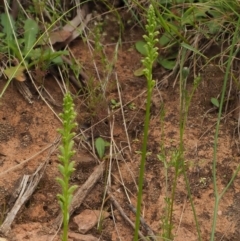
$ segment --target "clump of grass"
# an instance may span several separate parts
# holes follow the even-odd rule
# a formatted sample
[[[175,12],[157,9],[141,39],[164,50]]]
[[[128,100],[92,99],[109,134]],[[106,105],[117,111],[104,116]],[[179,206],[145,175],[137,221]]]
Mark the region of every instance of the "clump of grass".
[[[144,68],[143,72],[147,80],[147,99],[145,119],[144,126],[144,133],[142,151],[141,162],[140,167],[138,187],[139,188],[138,193],[137,207],[136,216],[136,221],[135,228],[134,241],[138,241],[138,233],[140,221],[141,204],[142,198],[142,191],[144,176],[145,162],[147,151],[148,132],[149,128],[150,115],[150,111],[152,91],[155,83],[152,78],[152,72],[153,64],[156,59],[158,55],[156,44],[158,41],[157,36],[160,32],[156,31],[157,25],[155,11],[152,5],[150,5],[148,10],[147,19],[147,23],[146,27],[147,35],[143,36],[146,42],[145,46],[147,51],[147,55],[142,61]]]
[[[21,21],[14,20],[10,13],[9,6],[5,5],[5,13],[0,13],[0,27],[2,31],[0,35],[1,37],[0,46],[0,50],[4,57],[6,64],[2,61],[4,66],[3,71],[8,80],[4,87],[1,91],[0,98],[2,97],[10,83],[14,78],[19,81],[23,81],[26,79],[25,72],[28,72],[30,79],[34,79],[30,74],[29,70],[33,68],[37,69],[42,68],[45,70],[49,68],[51,64],[59,65],[59,66],[63,64],[61,57],[69,52],[65,51],[54,51],[50,48],[46,48],[42,46],[44,42],[48,39],[47,35],[48,31],[67,15],[70,11],[65,12],[58,16],[58,19],[50,24],[43,21],[45,28],[44,32],[41,31],[41,27],[39,25],[39,20],[34,20],[31,15],[33,14],[27,15],[29,11],[31,12],[31,6],[24,11],[24,15],[19,12]],[[21,10],[24,7],[20,4]]]
[[[73,147],[74,143],[72,139],[75,134],[72,130],[77,125],[74,121],[76,116],[76,112],[74,110],[74,106],[72,98],[69,92],[64,96],[63,107],[63,112],[60,116],[63,122],[63,128],[58,131],[62,137],[62,144],[59,148],[60,152],[59,159],[61,163],[59,166],[59,170],[62,176],[61,178],[57,178],[57,181],[60,185],[62,189],[62,194],[57,195],[63,216],[63,233],[62,240],[65,241],[67,240],[68,233],[69,211],[70,204],[72,200],[73,193],[77,186],[70,186],[69,181],[70,181],[70,177],[74,170],[74,162],[70,160],[74,154]]]
[[[198,71],[211,63],[218,66],[224,71],[227,66],[227,60],[230,54],[230,49],[229,44],[233,38],[234,32],[237,27],[237,22],[239,15],[240,3],[236,0],[229,1],[223,0],[218,1],[210,0],[201,0],[197,1],[187,0],[170,1],[164,0],[152,1],[157,17],[158,27],[162,34],[159,39],[159,43],[161,54],[158,58],[157,61],[160,66],[169,71],[169,76],[172,75],[176,76],[174,84],[179,79],[180,73],[180,66],[183,53],[187,47],[187,52],[184,60],[184,64],[188,65],[189,69],[194,72],[194,77],[198,76]],[[144,4],[148,1],[143,1],[133,0],[136,9],[140,12],[144,9]],[[209,51],[213,45],[220,51],[218,52],[213,52]],[[238,71],[232,67],[237,73],[232,72],[232,77],[235,73],[237,79]],[[141,16],[141,21],[145,20],[142,14]],[[238,52],[238,46],[235,45],[236,52]],[[163,81],[165,81],[167,77]]]

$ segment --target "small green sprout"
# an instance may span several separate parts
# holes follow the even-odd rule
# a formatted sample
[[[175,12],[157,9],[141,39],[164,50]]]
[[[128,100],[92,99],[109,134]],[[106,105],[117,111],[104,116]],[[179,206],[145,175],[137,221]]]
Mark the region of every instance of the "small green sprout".
[[[111,99],[111,107],[112,109],[116,109],[116,108],[120,107],[120,102],[118,102],[114,99]]]
[[[95,141],[95,147],[97,151],[97,153],[100,159],[104,159],[103,158],[105,154],[105,147],[110,145],[109,143],[102,138],[100,137],[98,137]]]
[[[132,103],[129,104],[128,107],[130,110],[135,110],[136,108],[136,104],[132,102]]]
[[[211,98],[211,102],[215,107],[219,108],[219,102],[217,98]]]

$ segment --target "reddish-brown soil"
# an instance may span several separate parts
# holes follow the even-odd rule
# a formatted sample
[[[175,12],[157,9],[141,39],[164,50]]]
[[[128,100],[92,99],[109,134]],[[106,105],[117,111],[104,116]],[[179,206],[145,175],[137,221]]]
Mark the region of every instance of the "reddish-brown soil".
[[[91,136],[96,137],[101,136],[112,145],[112,149],[108,148],[106,154],[106,161],[111,160],[111,191],[129,217],[134,221],[135,215],[130,211],[129,204],[136,205],[138,173],[140,162],[140,153],[143,133],[146,93],[146,80],[142,77],[135,77],[132,73],[141,66],[141,57],[134,48],[134,42],[140,38],[141,33],[131,30],[122,45],[117,52],[117,60],[111,74],[107,73],[100,57],[93,58],[86,44],[78,39],[72,46],[72,50],[77,59],[82,63],[87,73],[91,77],[92,84],[88,83],[88,92],[78,95],[72,87],[76,106],[78,127],[76,133],[81,134],[79,130],[92,126],[84,132],[85,138],[79,138],[75,140],[76,154],[74,158],[76,170],[72,178],[72,183],[81,186],[91,174],[98,163],[95,158],[91,140]],[[53,239],[56,232],[52,224],[60,211],[56,195],[60,192],[60,188],[55,179],[58,175],[58,151],[54,151],[49,157],[49,149],[40,152],[45,148],[53,143],[58,136],[57,129],[61,127],[60,121],[44,102],[35,95],[33,104],[27,103],[17,91],[14,85],[10,85],[0,102],[0,197],[1,219],[4,219],[8,211],[9,200],[21,177],[25,174],[32,174],[40,164],[49,158],[47,168],[36,190],[29,200],[18,213],[8,236],[8,240],[32,240],[37,241]],[[204,73],[203,78],[192,99],[184,135],[185,163],[203,241],[209,241],[212,222],[214,199],[212,171],[213,149],[217,111],[208,112],[212,107],[210,99],[220,94],[224,76],[221,71],[210,66]],[[163,163],[158,159],[157,155],[165,154],[168,163],[179,147],[179,101],[180,97],[178,81],[173,89],[173,84],[170,80],[168,88],[154,89],[152,99],[150,128],[148,139],[148,153],[145,172],[142,208],[142,217],[155,233],[157,240],[161,240],[162,223],[164,219],[165,199],[170,193],[172,180],[174,173],[173,167],[168,167],[168,184],[166,188],[166,170]],[[102,240],[116,241],[120,240],[131,241],[133,237],[133,230],[125,221],[111,203],[109,199],[103,200],[108,171],[106,172],[73,216],[87,208],[100,210],[103,202],[105,210],[111,212],[111,217],[103,221],[101,230],[93,229],[88,232]],[[238,124],[233,115],[229,113],[221,122],[218,141],[217,162],[217,175],[218,191],[222,190],[230,180],[239,163],[239,145]],[[219,207],[216,237],[216,241],[240,241],[239,227],[240,180],[238,175],[234,182],[222,199]],[[193,214],[183,176],[180,176],[177,185],[173,216],[175,241],[193,241],[198,240]],[[59,105],[63,96],[54,79],[46,79],[45,86]],[[110,63],[114,61],[114,52],[116,45],[105,40],[105,53]],[[117,105],[114,109],[111,105],[111,98],[119,102],[119,95],[121,95],[123,111]],[[157,81],[161,81],[161,69],[157,66],[153,73]],[[106,96],[99,89],[99,81],[107,83]],[[163,124],[161,120],[161,111],[164,103],[165,114]],[[60,107],[52,106],[57,115],[62,111]],[[186,90],[191,91],[193,83],[189,80]],[[108,158],[113,154],[121,154],[122,158]],[[77,231],[70,219],[70,230]],[[227,110],[227,114],[234,108],[232,103]],[[1,80],[0,89],[4,86],[5,82]],[[59,240],[59,234],[53,240]],[[164,143],[164,154],[162,149]]]

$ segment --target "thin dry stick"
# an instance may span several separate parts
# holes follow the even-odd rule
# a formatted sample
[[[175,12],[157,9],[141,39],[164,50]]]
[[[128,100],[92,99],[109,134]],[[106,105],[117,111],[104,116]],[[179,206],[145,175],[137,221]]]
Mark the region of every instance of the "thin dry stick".
[[[132,228],[135,229],[135,225],[134,224],[128,217],[123,210],[120,205],[117,201],[113,196],[110,191],[107,191],[108,194],[110,199],[114,205],[118,210],[122,216],[127,222],[128,223],[129,223]],[[148,241],[141,232],[139,229],[138,234],[139,236],[142,240],[147,241]]]
[[[26,10],[22,5],[21,0],[17,0],[19,7],[20,8],[21,8],[19,12],[21,12],[21,14],[24,13],[24,15],[28,18],[32,18],[27,14]]]
[[[53,113],[62,124],[62,121],[58,115],[49,104],[42,95],[38,88],[37,87],[33,79],[33,78],[30,73],[28,69],[27,70],[28,74],[30,79],[31,79],[31,81],[35,88],[41,98]]]
[[[113,150],[114,134],[114,126],[115,116],[113,115],[111,119],[113,120],[110,123],[110,131],[111,139],[110,137],[111,142],[110,145],[110,149],[109,153],[110,155],[108,165],[108,175],[106,188],[111,187],[111,174],[112,166],[113,154]]]
[[[207,133],[217,124],[215,123],[207,129],[198,139],[198,141],[203,138],[203,136],[207,135],[205,134]],[[225,119],[225,118],[231,114],[231,113],[240,108],[240,106],[238,107],[237,107],[224,116],[220,118],[222,119],[221,120]]]
[[[116,79],[118,92],[120,104],[121,105],[121,109],[123,121],[124,128],[127,140],[128,145],[129,147],[130,152],[131,150],[131,146],[129,137],[127,127],[124,113],[122,99],[120,90],[118,78],[117,73],[115,73],[115,77]]]
[[[46,161],[40,165],[37,169],[34,174],[30,175],[24,175],[22,180],[20,184],[21,190],[19,196],[10,212],[8,213],[6,218],[0,228],[0,232],[4,234],[5,235],[7,235],[11,228],[11,225],[15,218],[18,212],[25,202],[29,199],[36,188],[38,184],[41,179],[47,165],[48,161]]]
[[[46,88],[45,86],[41,86],[40,85],[39,90],[40,88],[43,93],[44,96],[45,94],[45,98],[53,105],[58,107],[62,107],[62,104],[59,104],[53,97]]]
[[[231,226],[235,226],[233,225],[235,224],[231,223],[226,227],[226,230],[222,235],[221,239],[218,241],[222,241],[224,238],[225,236],[226,238],[227,240],[228,238],[227,239],[228,234],[227,232],[229,231]]]
[[[131,200],[128,193],[129,189],[128,191],[125,185],[124,180],[122,176],[122,173],[121,173],[118,160],[116,160],[117,168],[118,168],[118,172],[120,177],[120,181],[119,182],[122,186],[124,191],[129,203],[131,203]],[[135,181],[134,178],[133,181]]]
[[[60,87],[63,94],[67,92],[65,82],[61,80],[62,84],[62,87],[58,80],[57,76],[59,77],[60,75],[61,79],[64,77],[58,73],[58,71],[52,68],[50,68],[49,71],[54,78],[57,82],[59,86]],[[79,90],[81,90],[82,87],[79,82],[75,77],[75,76],[70,73],[68,73],[70,82]],[[63,89],[64,86],[64,91]]]
[[[186,199],[185,199],[181,214],[178,226],[175,233],[175,236],[177,236],[178,232],[179,231],[183,216],[183,214],[185,210],[187,201],[187,196]]]
[[[135,177],[130,167],[129,166],[128,162],[126,162],[126,159],[130,160],[130,163],[134,162],[133,161],[131,157],[128,153],[124,153],[128,156],[125,158],[123,158],[123,162],[125,163],[127,169],[131,176],[137,191],[138,187],[138,186],[136,182]],[[122,147],[122,151],[126,148],[124,147],[123,149]],[[118,148],[117,145],[116,146],[115,144],[116,148]],[[120,152],[119,148],[118,151]]]
[[[50,157],[55,150],[56,150],[58,141],[58,138],[56,142],[50,146],[53,148],[50,150],[44,163],[42,163],[32,175],[24,175],[20,183],[19,187],[15,190],[13,198],[15,203],[11,211],[8,214],[3,224],[1,225],[0,232],[6,235],[9,231],[11,227],[11,225],[14,219],[22,205],[29,199],[36,188],[44,173],[49,161]],[[14,170],[17,169],[15,165]],[[49,148],[50,147],[43,149],[45,150]],[[15,201],[17,198],[16,203]],[[42,152],[37,153],[38,154]],[[16,166],[19,167],[19,165]]]
[[[141,224],[146,231],[147,231],[148,235],[152,240],[156,241],[155,235],[156,236],[150,227],[143,218],[144,217],[140,217],[140,220]],[[132,205],[130,204],[129,206],[132,212],[136,214],[136,208]]]
[[[113,221],[116,231],[117,234],[120,241],[121,241],[121,239],[118,228],[117,227],[115,218],[114,214],[113,205],[111,204],[110,203],[112,216]]]
[[[63,97],[65,93],[66,93],[64,89],[63,88],[63,87],[58,79],[54,74],[53,77],[56,81],[59,87],[60,88],[63,95]]]
[[[118,179],[118,177],[116,175],[112,174],[112,175],[115,179],[116,183],[120,184],[123,188],[126,195],[129,203],[131,203],[130,197],[129,197],[128,193],[129,193],[133,196],[131,197],[135,197],[133,193],[132,194],[131,190],[128,189],[125,185],[123,181]]]
[[[80,145],[87,150],[96,161],[97,163],[101,163],[100,162],[97,155],[96,154],[94,148],[93,143],[89,143],[87,140],[87,138],[84,132],[85,132],[84,130],[80,129],[80,134],[79,134],[73,138],[77,138],[76,139],[78,142],[79,140],[78,149],[80,149]],[[84,139],[79,138],[79,135],[81,135]]]

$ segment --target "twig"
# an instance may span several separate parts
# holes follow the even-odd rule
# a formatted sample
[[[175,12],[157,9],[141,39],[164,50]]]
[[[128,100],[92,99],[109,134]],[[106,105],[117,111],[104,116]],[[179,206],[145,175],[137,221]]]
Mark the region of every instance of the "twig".
[[[140,219],[141,224],[145,230],[146,230],[148,234],[151,238],[152,239],[155,241],[156,239],[155,240],[155,235],[151,228],[150,227],[141,216]],[[129,204],[130,210],[134,213],[136,214],[136,209],[133,205]]]
[[[14,205],[11,211],[8,213],[6,218],[0,228],[0,232],[4,234],[5,235],[7,235],[11,228],[11,225],[14,220],[14,219],[18,212],[25,202],[29,199],[36,188],[38,184],[41,179],[47,165],[48,161],[46,161],[40,165],[37,169],[34,174],[30,175],[24,175],[20,184],[21,190],[19,196]]]
[[[113,196],[110,191],[107,191],[108,194],[110,199],[114,205],[118,210],[122,216],[127,222],[128,223],[129,223],[131,227],[135,230],[135,226],[134,224],[128,217],[125,213],[123,209],[122,209],[120,205],[117,201]],[[142,231],[138,230],[138,235],[140,236],[141,240],[148,241],[141,232]]]
[[[117,86],[119,98],[120,103],[121,107],[121,111],[123,120],[123,124],[126,136],[129,149],[130,153],[131,151],[131,146],[129,137],[126,123],[126,119],[124,113],[122,98],[120,90],[120,88],[117,74],[116,72],[115,75]]]
[[[13,207],[7,216],[0,228],[0,232],[4,234],[5,236],[9,232],[12,223],[19,210],[24,203],[30,198],[32,194],[35,190],[44,173],[45,169],[48,164],[50,157],[55,150],[58,143],[59,137],[52,145],[42,150],[44,151],[50,147],[53,147],[49,151],[46,159],[44,163],[42,163],[32,175],[24,175],[20,183],[19,187],[17,187],[14,193],[13,199],[17,199]],[[40,151],[39,153],[35,154],[35,156],[41,153]],[[5,173],[11,170],[8,169]],[[29,161],[30,159],[26,160]],[[3,172],[2,175],[4,174]]]

